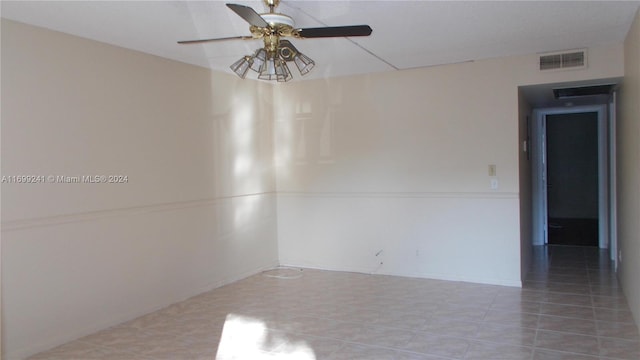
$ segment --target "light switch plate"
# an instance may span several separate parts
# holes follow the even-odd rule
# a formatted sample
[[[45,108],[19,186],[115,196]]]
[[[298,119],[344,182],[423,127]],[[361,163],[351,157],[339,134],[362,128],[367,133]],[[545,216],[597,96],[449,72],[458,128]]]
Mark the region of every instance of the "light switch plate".
[[[490,181],[490,188],[493,190],[497,190],[499,186],[499,183],[497,178],[492,178]]]

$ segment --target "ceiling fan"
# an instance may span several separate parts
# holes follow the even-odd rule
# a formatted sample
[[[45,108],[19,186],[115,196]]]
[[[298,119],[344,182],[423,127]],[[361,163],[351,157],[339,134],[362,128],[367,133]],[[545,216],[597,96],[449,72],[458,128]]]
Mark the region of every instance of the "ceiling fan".
[[[256,50],[254,54],[245,56],[231,65],[231,69],[239,76],[244,79],[249,69],[259,73],[258,78],[264,80],[276,80],[280,82],[290,81],[293,77],[286,63],[293,61],[302,75],[306,75],[316,65],[313,60],[296,49],[291,42],[281,38],[290,37],[303,39],[311,38],[368,36],[373,32],[369,25],[363,25],[305,28],[295,28],[295,21],[287,15],[275,12],[275,8],[279,5],[280,0],[263,0],[269,8],[269,13],[259,14],[250,7],[236,4],[227,4],[225,5],[250,24],[251,36],[241,36],[194,40],[178,41],[179,44],[193,44],[218,41],[263,39],[264,47]]]

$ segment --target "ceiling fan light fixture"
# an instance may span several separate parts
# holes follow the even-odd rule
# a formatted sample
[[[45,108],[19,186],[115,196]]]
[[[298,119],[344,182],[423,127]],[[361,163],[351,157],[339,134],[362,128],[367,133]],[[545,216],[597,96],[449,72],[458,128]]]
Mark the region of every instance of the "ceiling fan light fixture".
[[[231,65],[230,67],[239,77],[243,79],[245,78],[247,73],[253,62],[253,58],[249,56],[245,56],[240,59]]]
[[[294,62],[296,65],[299,71],[303,76],[310,72],[314,67],[315,63],[311,58],[299,52],[294,56]]]
[[[268,13],[259,14],[249,6],[227,3],[226,6],[248,23],[251,36],[239,36],[194,40],[178,41],[179,44],[198,44],[208,42],[234,40],[250,40],[263,39],[264,47],[256,50],[254,54],[246,56],[231,65],[231,69],[239,76],[244,79],[249,68],[258,73],[258,78],[262,80],[274,80],[282,82],[290,81],[293,77],[286,63],[293,61],[302,76],[306,75],[314,68],[315,62],[307,56],[299,52],[289,41],[281,38],[288,37],[305,39],[312,38],[325,38],[367,36],[372,34],[371,26],[367,25],[329,26],[310,28],[296,28],[294,20],[289,16],[275,11],[281,0],[262,0],[269,9]]]
[[[264,48],[259,48],[253,56],[246,56],[242,59],[232,65],[231,69],[242,78],[245,76],[248,68],[259,73],[258,79],[271,81],[286,82],[293,79],[292,74],[287,64],[287,59],[283,58],[282,54],[278,51],[268,51]],[[306,75],[316,64],[312,59],[305,55],[296,51],[294,57],[288,61],[294,61],[298,69],[302,75]]]

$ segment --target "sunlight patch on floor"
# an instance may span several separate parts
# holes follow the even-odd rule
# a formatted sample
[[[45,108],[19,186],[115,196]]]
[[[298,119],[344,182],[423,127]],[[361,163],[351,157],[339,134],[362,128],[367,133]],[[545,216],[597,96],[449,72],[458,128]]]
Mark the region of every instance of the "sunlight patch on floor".
[[[311,360],[315,360],[316,356],[312,348],[304,341],[289,339],[285,334],[268,329],[264,321],[256,318],[235,314],[228,314],[223,328],[216,358],[220,360],[233,359],[263,359],[267,358]]]

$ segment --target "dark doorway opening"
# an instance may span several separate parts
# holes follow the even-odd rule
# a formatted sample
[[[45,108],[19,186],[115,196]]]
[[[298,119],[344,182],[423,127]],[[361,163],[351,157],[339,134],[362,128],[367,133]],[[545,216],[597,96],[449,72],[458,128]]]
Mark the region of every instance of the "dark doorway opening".
[[[599,246],[598,169],[598,112],[585,112],[581,113],[546,115],[547,191],[548,217],[548,243],[562,245]]]

